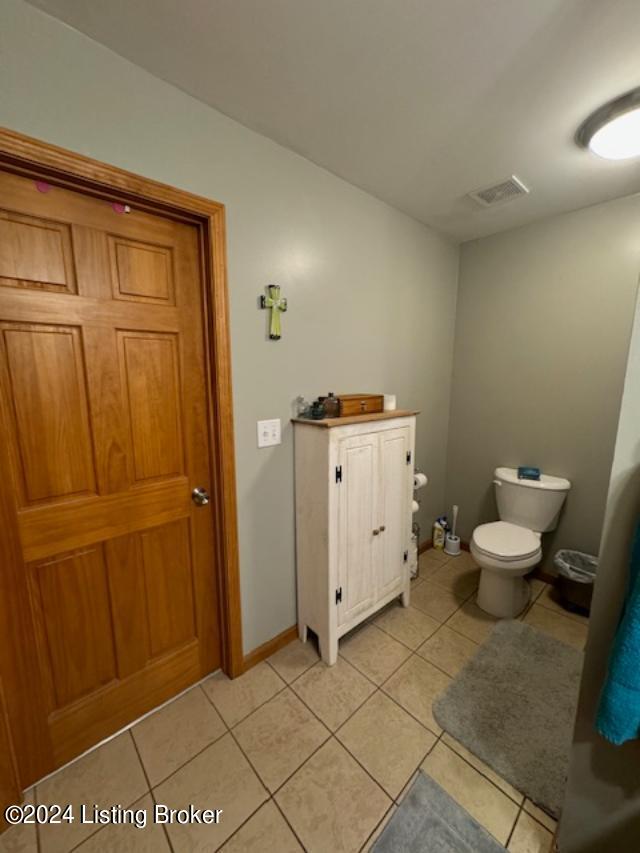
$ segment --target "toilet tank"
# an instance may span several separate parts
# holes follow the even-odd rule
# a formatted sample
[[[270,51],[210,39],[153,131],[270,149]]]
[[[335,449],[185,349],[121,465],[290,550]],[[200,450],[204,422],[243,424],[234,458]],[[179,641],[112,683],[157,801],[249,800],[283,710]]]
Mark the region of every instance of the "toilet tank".
[[[501,520],[541,533],[555,529],[560,511],[571,485],[567,479],[542,474],[539,481],[519,480],[516,469],[500,467],[494,471],[494,484],[499,515]]]

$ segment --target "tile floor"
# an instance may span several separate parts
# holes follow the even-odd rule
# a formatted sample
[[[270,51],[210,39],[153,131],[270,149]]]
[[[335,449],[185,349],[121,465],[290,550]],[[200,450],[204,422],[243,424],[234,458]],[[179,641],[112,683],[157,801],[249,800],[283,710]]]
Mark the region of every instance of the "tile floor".
[[[548,853],[555,822],[440,728],[431,714],[431,703],[490,633],[495,621],[473,603],[479,572],[466,552],[451,561],[439,551],[421,555],[419,576],[412,584],[411,608],[393,604],[342,642],[337,666],[326,668],[311,645],[294,642],[235,681],[217,673],[117,737],[35,786],[27,796],[37,803],[85,803],[150,809],[154,801],[178,808],[188,806],[224,809],[219,825],[123,826],[80,826],[14,827],[0,838],[0,853],[89,853],[137,851],[187,853],[259,851],[330,853],[369,850],[394,812],[418,769],[422,767],[512,853]],[[547,585],[535,580],[531,605],[521,619],[579,648],[585,645],[587,620],[564,613]]]

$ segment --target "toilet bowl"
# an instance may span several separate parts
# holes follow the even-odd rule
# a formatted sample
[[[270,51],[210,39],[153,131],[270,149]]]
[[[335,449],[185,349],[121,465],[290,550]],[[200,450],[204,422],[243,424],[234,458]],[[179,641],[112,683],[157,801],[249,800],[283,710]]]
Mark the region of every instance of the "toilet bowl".
[[[474,531],[470,545],[471,554],[482,571],[478,593],[477,602],[482,609],[496,617],[507,618],[517,616],[529,603],[530,591],[529,585],[523,576],[530,572],[542,559],[541,534],[506,522],[499,521],[478,526]]]
[[[498,468],[493,475],[500,520],[476,526],[471,539],[470,551],[481,571],[477,602],[480,608],[497,618],[514,618],[524,610],[530,599],[530,587],[524,577],[542,560],[541,534],[555,528],[560,511],[571,485],[567,479],[544,475],[537,481],[518,480],[516,469]]]

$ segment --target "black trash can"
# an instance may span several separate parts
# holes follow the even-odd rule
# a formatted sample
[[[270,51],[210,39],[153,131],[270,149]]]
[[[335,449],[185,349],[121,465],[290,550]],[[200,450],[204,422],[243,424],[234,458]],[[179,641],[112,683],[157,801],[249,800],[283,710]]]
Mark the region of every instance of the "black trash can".
[[[557,552],[554,559],[554,563],[558,571],[558,590],[567,609],[583,614],[588,615],[590,611],[594,582],[598,565],[598,558],[578,551],[564,549]]]

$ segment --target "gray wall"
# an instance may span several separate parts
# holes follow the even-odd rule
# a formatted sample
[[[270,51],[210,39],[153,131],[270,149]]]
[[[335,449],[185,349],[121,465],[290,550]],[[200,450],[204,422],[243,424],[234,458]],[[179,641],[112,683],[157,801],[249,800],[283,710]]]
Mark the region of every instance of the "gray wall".
[[[640,843],[640,741],[635,740],[621,747],[614,747],[595,733],[593,725],[600,691],[605,677],[608,654],[620,614],[627,579],[630,548],[633,534],[640,518],[640,306],[639,302],[634,326],[608,495],[601,548],[601,562],[594,596],[568,784],[559,837],[561,853],[620,853],[638,850]]]
[[[291,402],[299,393],[309,396],[328,391],[379,391],[397,394],[400,405],[423,410],[418,423],[417,461],[431,477],[421,515],[425,528],[443,505],[446,448],[458,261],[458,248],[422,225],[292,153],[226,118],[19,0],[3,0],[0,32],[0,124],[219,201],[227,205],[229,272],[236,427],[241,576],[245,650],[250,650],[295,623],[295,585]],[[280,282],[291,307],[283,319],[284,337],[278,344],[266,340],[266,313],[257,310],[257,298],[268,282]],[[282,417],[284,430],[282,447],[257,451],[256,419]]]
[[[640,195],[587,208],[463,245],[461,256],[446,489],[447,505],[459,503],[462,538],[468,540],[476,524],[497,518],[491,475],[496,466],[538,465],[547,473],[567,477],[573,484],[558,530],[545,538],[546,569],[557,547],[570,547],[597,554],[609,478],[640,264]]]

